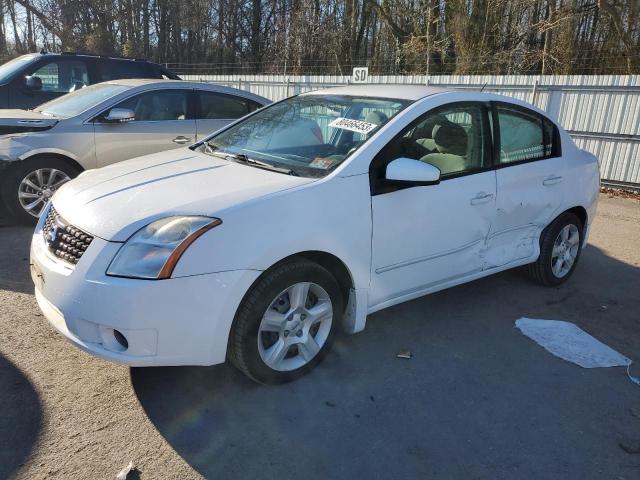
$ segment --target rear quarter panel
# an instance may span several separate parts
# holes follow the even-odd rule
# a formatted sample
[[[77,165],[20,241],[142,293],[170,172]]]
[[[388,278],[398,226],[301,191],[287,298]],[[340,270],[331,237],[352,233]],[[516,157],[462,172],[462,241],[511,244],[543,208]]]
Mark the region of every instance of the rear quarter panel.
[[[579,149],[567,133],[561,130],[563,152],[563,156],[565,160],[565,173],[567,180],[564,194],[565,196],[565,210],[575,207],[580,206],[584,207],[587,212],[587,225],[584,227],[589,227],[595,216],[599,194],[600,180],[599,163],[597,157],[586,151]]]

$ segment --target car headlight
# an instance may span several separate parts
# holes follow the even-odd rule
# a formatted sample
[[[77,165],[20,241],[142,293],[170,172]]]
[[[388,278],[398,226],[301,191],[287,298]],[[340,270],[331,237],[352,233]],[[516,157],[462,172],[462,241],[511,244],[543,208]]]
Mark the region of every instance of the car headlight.
[[[147,279],[165,279],[170,278],[176,264],[184,252],[199,236],[222,223],[221,219],[201,216],[174,216],[155,221],[140,230],[130,237],[120,249],[107,269],[107,275]]]

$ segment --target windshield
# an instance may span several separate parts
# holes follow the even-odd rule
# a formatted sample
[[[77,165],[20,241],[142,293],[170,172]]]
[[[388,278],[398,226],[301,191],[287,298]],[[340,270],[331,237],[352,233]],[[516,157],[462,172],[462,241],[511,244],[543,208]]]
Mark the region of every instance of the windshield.
[[[0,65],[0,84],[6,83],[17,72],[23,68],[36,57],[33,55],[23,55],[8,62]]]
[[[69,118],[77,115],[83,112],[105,100],[127,90],[129,86],[104,83],[83,88],[41,105],[36,111],[59,118]]]
[[[401,100],[330,95],[305,95],[290,98],[261,110],[232,127],[210,138],[205,142],[204,151],[211,154],[230,154],[241,155],[276,167],[285,168],[298,175],[318,177],[324,176],[339,165],[355,151],[383,125],[411,102]]]

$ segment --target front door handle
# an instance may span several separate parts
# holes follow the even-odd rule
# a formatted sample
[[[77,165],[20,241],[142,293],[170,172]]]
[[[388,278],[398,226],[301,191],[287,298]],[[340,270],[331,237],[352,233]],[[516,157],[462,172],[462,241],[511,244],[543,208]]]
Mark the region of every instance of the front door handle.
[[[179,136],[178,136],[172,140],[174,143],[181,144],[185,144],[191,142],[191,138],[187,137],[181,135]]]
[[[559,183],[563,181],[563,177],[561,176],[551,176],[547,178],[542,182],[544,186],[550,186]]]
[[[471,199],[470,204],[472,205],[476,205],[483,204],[489,202],[493,199],[494,195],[490,193],[488,194],[483,192],[479,192],[475,197]]]

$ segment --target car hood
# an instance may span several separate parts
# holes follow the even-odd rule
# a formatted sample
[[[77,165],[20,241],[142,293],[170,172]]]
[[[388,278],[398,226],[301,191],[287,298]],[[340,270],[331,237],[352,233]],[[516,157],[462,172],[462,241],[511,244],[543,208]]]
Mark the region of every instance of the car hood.
[[[0,135],[4,134],[17,133],[45,130],[50,128],[57,124],[59,120],[55,118],[34,111],[14,109],[3,109],[0,114]]]
[[[133,233],[154,220],[168,216],[181,214],[215,216],[223,210],[260,197],[308,183],[313,182],[311,178],[297,177],[232,162],[187,149],[179,149],[137,158],[99,169],[86,171],[77,178],[63,185],[54,197],[53,202],[58,213],[69,223],[95,236],[112,241],[126,241]]]

